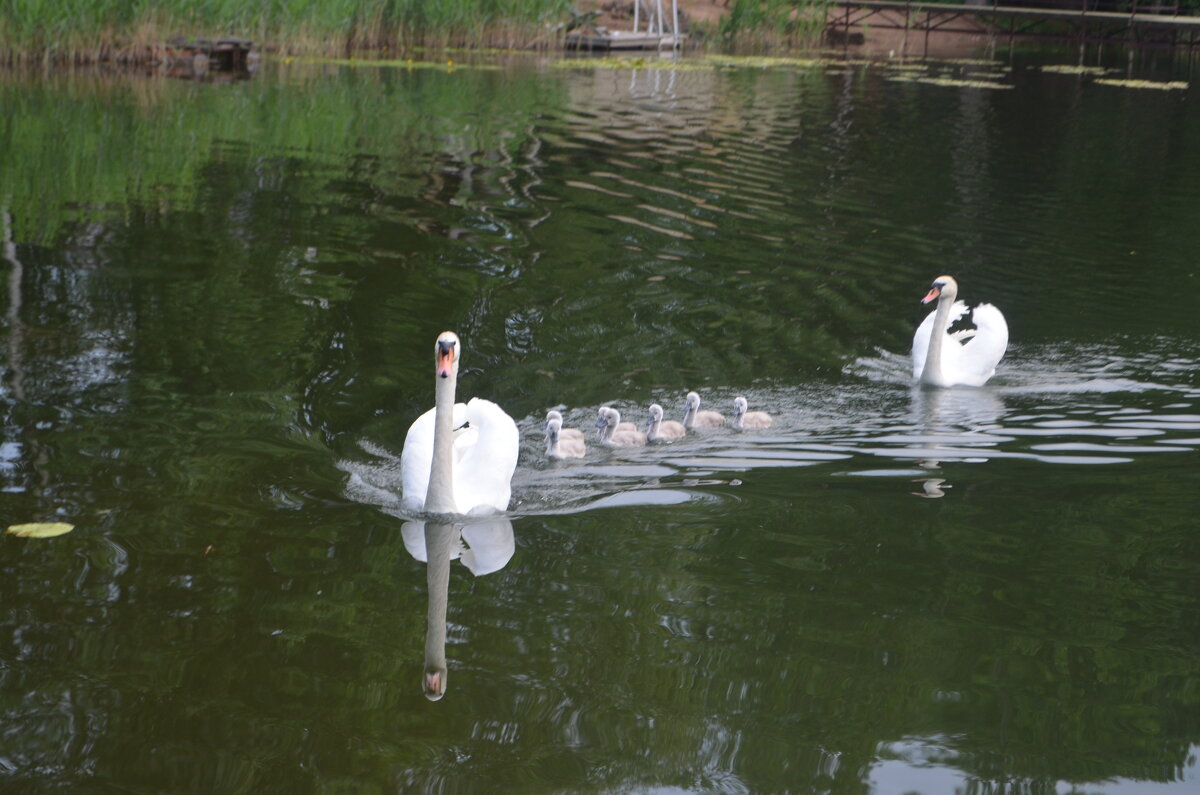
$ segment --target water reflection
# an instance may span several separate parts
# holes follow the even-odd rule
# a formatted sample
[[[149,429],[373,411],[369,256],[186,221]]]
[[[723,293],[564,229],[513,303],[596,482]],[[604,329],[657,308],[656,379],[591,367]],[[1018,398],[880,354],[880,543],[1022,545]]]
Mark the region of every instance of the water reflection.
[[[504,518],[494,518],[486,521],[464,524],[415,521],[406,521],[401,528],[405,549],[417,560],[427,564],[428,605],[426,627],[423,690],[428,699],[435,702],[443,697],[447,688],[448,673],[445,649],[447,628],[448,593],[451,561],[458,558],[474,576],[483,576],[500,570],[509,562],[515,551],[515,540],[511,522]]]
[[[1005,403],[1001,394],[986,386],[981,387],[958,387],[931,389],[917,388],[912,389],[912,413],[915,421],[927,434],[947,433],[949,428],[970,432],[994,430],[1005,412]]]
[[[1096,94],[1056,103],[1051,80],[1007,98],[886,82],[866,65],[831,79],[817,70],[484,75],[335,70],[297,86],[265,80],[218,91],[209,86],[6,88],[3,249],[8,280],[5,442],[0,447],[5,512],[24,516],[45,505],[83,518],[75,535],[46,545],[4,543],[0,582],[0,711],[12,727],[0,764],[6,787],[87,788],[88,778],[155,791],[338,788],[340,770],[383,789],[444,790],[485,779],[496,789],[638,790],[664,782],[708,790],[860,792],[883,736],[934,748],[957,735],[1004,760],[1004,773],[1055,768],[1060,778],[1157,777],[1165,743],[1195,738],[1195,450],[1200,448],[1200,391],[1190,231],[1197,196],[1189,142],[1196,104],[1130,96],[1119,114]],[[460,321],[480,346],[470,378],[520,418],[525,440],[512,507],[539,553],[513,560],[512,528],[411,524],[404,536],[358,529],[399,510],[398,450],[409,422],[427,407],[425,335]],[[1015,346],[988,390],[913,393],[907,355],[867,373],[842,368],[878,343],[898,350],[911,338],[910,285],[938,260],[960,263],[1021,323]],[[762,433],[714,429],[653,450],[590,450],[582,460],[546,462],[537,430],[544,407],[566,402],[576,428],[606,400],[634,419],[653,401],[675,411],[688,387],[720,407],[742,393],[777,419]],[[394,693],[395,634],[359,621],[405,586],[394,579],[400,542],[428,564],[423,692],[446,693],[449,573],[454,557],[500,594],[455,596],[473,631],[455,663],[492,685],[486,695],[432,711],[411,687]]]

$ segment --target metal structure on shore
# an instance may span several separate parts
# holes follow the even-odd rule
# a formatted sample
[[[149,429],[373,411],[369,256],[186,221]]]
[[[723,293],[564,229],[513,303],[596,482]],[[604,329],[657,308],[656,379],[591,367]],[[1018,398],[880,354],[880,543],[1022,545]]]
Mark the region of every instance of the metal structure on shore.
[[[611,30],[605,27],[587,27],[566,33],[566,47],[573,49],[602,50],[643,50],[680,49],[686,36],[680,32],[678,0],[671,0],[669,16],[665,11],[663,0],[633,0],[633,31]]]
[[[1141,5],[1135,0],[1129,11],[1099,11],[1094,0],[1081,0],[1078,8],[1005,5],[899,2],[895,0],[835,0],[831,3],[826,30],[832,40],[849,41],[859,38],[868,29],[889,29],[927,36],[934,32],[964,33],[994,37],[1048,39],[1067,41],[1194,47],[1200,46],[1200,17],[1179,14],[1179,6]]]

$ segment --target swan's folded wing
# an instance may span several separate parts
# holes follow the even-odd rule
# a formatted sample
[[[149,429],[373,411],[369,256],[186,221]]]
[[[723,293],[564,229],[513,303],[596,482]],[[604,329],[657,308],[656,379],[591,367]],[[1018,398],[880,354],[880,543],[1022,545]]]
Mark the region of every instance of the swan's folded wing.
[[[456,404],[455,408],[454,435],[453,439],[454,467],[460,466],[464,458],[468,456],[478,442],[479,436],[479,429],[477,424],[470,422],[467,418],[466,408],[464,404]]]
[[[431,408],[412,423],[407,434],[401,456],[401,470],[402,504],[405,509],[411,511],[423,511],[426,497],[433,454],[433,440],[435,424],[435,408]],[[459,427],[467,420],[466,405],[459,403],[454,406],[454,427]],[[456,460],[459,456],[458,433],[456,435],[454,448]]]
[[[519,434],[515,422],[496,404],[484,399],[473,398],[466,405],[465,417],[477,434],[475,442],[456,462],[455,475],[455,499],[461,512],[469,513],[481,507],[502,511],[507,509],[511,491],[511,479],[516,466],[519,448]]]
[[[419,511],[423,509],[428,486],[433,447],[434,417],[435,409],[431,408],[412,423],[406,436],[401,457],[401,470],[402,504],[406,510]]]
[[[980,385],[991,377],[1006,351],[1009,333],[1006,321],[1001,311],[991,304],[980,304],[973,309],[972,319],[976,327],[975,336],[963,346],[959,362],[960,369],[977,377]]]
[[[919,378],[924,368],[931,336],[936,315],[936,309],[927,315],[914,334],[912,348],[913,378]],[[952,307],[948,322],[950,326],[963,316],[968,309],[964,301],[956,301]]]

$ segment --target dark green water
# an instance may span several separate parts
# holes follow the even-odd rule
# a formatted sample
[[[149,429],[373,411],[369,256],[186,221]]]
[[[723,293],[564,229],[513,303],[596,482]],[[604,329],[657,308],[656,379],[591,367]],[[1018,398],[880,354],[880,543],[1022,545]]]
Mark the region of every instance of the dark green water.
[[[1037,70],[1020,57],[992,64],[694,66],[686,70],[563,69],[534,58],[486,70],[272,65],[249,81],[217,85],[95,75],[0,79],[0,196],[6,281],[0,501],[4,522],[73,522],[74,533],[45,541],[0,537],[0,792],[1032,792],[1188,793],[1200,786],[1200,182],[1198,90],[1138,90]],[[432,341],[453,328],[466,346],[458,394],[494,399],[516,419],[523,436],[510,516],[462,531],[407,524],[399,509],[399,454],[408,424],[433,403]],[[1012,341],[996,377],[985,389],[913,390],[906,357],[928,282],[954,273],[966,300],[995,302],[1007,315]],[[737,393],[776,416],[770,431],[709,431],[671,445],[547,463],[540,428],[547,408],[561,407],[571,427],[590,428],[602,403],[640,421],[653,401],[678,420],[689,388],[727,414]],[[421,693],[428,619],[448,662],[448,692],[435,703]],[[1149,54],[1119,65],[1140,79],[1191,80],[1187,65]],[[986,89],[892,79],[969,72],[1009,87]]]

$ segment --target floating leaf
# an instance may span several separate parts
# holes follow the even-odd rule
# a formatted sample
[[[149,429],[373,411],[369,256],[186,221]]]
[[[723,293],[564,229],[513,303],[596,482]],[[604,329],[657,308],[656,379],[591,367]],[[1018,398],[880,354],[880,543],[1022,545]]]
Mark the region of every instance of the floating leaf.
[[[842,66],[845,62],[839,59],[831,58],[774,57],[764,56],[737,56],[713,54],[704,56],[703,60],[708,63],[720,66],[755,68],[796,68],[809,69],[827,66]]]
[[[684,72],[693,71],[711,71],[716,67],[712,65],[681,59],[657,59],[609,57],[605,58],[562,58],[551,62],[555,67],[564,69],[621,70],[646,69]]]
[[[378,68],[382,69],[401,68],[408,70],[419,69],[448,70],[456,70],[463,69],[468,70],[491,71],[500,70],[499,66],[488,64],[463,64],[448,60],[444,62],[423,61],[388,59],[371,60],[367,59],[303,57],[295,57],[287,61],[303,64],[344,66],[360,68]]]
[[[1139,89],[1171,90],[1188,89],[1189,83],[1182,81],[1162,82],[1158,81],[1123,79],[1096,79],[1094,82],[1098,84]]]
[[[1013,89],[1013,85],[1002,84],[994,82],[971,80],[966,80],[942,77],[923,77],[916,79],[916,82],[932,85],[947,87],[963,87],[989,89]]]
[[[993,59],[967,58],[961,58],[955,59],[952,58],[948,59],[936,59],[937,63],[964,65],[1002,66],[1002,62]]]
[[[49,538],[70,532],[75,528],[71,524],[54,522],[56,523],[29,523],[12,525],[7,528],[7,533],[15,536],[33,538]]]
[[[1075,65],[1041,65],[1038,69],[1043,72],[1059,74],[1082,74],[1101,75],[1111,71],[1103,67]]]

